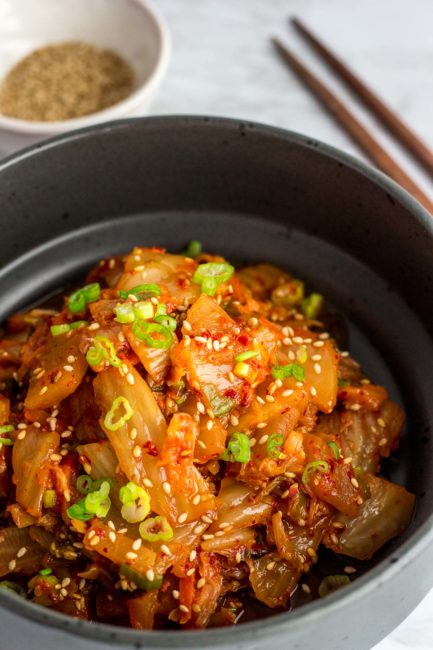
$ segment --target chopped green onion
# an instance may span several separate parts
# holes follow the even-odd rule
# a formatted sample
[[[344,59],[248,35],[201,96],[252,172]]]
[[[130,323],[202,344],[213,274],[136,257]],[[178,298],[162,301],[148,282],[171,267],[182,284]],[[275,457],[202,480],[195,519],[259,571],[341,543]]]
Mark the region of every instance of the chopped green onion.
[[[2,425],[4,426],[0,426],[0,445],[11,446],[15,443],[14,442],[9,436],[5,437],[3,437],[3,433],[4,434],[10,433],[15,431],[15,429],[13,425]]]
[[[304,364],[307,360],[308,358],[307,349],[305,345],[301,345],[296,354],[296,357],[299,362],[300,363]]]
[[[271,369],[271,373],[275,379],[286,379],[292,376],[298,381],[303,381],[305,378],[305,370],[300,365],[291,363],[293,364],[279,365],[273,365]]]
[[[66,333],[71,330],[70,324],[60,324],[56,325],[52,325],[50,329],[52,336],[57,336]]]
[[[307,319],[311,319],[312,320],[317,318],[322,310],[324,305],[324,299],[322,295],[317,293],[313,293],[302,301],[301,309]]]
[[[113,367],[120,367],[122,363],[120,359],[118,358],[114,344],[108,337],[99,335],[94,337],[94,344],[88,351],[86,355],[86,359],[90,365],[94,366],[100,364],[104,357]]]
[[[122,299],[126,299],[130,294],[134,295],[138,297],[146,297],[157,296],[161,295],[161,291],[160,287],[156,284],[141,284],[137,285],[131,289],[124,291],[120,291],[119,294]]]
[[[350,383],[350,382],[344,379],[339,379],[338,382],[338,387],[345,387],[351,384]]]
[[[240,432],[236,432],[231,435],[225,451],[221,456],[221,459],[231,461],[233,458],[235,462],[248,463],[251,457],[251,451],[249,437],[245,434]]]
[[[163,303],[159,303],[156,305],[156,309],[155,316],[158,316],[167,315],[167,309],[165,304]]]
[[[302,475],[302,482],[306,485],[309,483],[310,477],[312,473],[317,471],[321,473],[327,473],[329,470],[329,463],[323,460],[319,460],[317,461],[313,461],[307,464]]]
[[[120,564],[119,570],[119,574],[124,577],[129,581],[134,583],[138,588],[146,591],[150,591],[158,589],[162,586],[163,580],[163,576],[161,575],[155,574],[154,580],[150,581],[146,576],[137,572],[126,564]]]
[[[83,521],[87,521],[93,518],[95,514],[86,512],[84,505],[84,499],[81,499],[80,501],[74,504],[67,509],[67,515],[72,519]]]
[[[86,475],[81,475],[77,478],[76,485],[77,491],[82,494],[87,494],[92,490],[93,486],[93,480],[90,476]]]
[[[241,353],[235,356],[235,362],[241,362],[258,356],[259,355],[259,351],[253,350],[248,350],[246,351]]]
[[[52,489],[49,489],[44,491],[43,498],[43,506],[47,509],[51,509],[55,507],[57,500],[57,496],[56,491]]]
[[[75,321],[71,323],[70,324],[70,329],[72,329],[72,330],[80,328],[82,326],[86,326],[88,325],[88,321],[84,320],[78,320],[80,321]]]
[[[321,582],[318,589],[319,596],[322,598],[336,591],[342,587],[347,586],[351,582],[349,577],[346,575],[331,575],[324,578]]]
[[[340,454],[339,449],[337,445],[334,441],[328,441],[327,444],[331,449],[334,455],[335,459],[339,460]]]
[[[267,449],[269,456],[275,459],[279,458],[281,451],[281,446],[283,445],[284,439],[283,435],[278,433],[274,433],[268,438],[267,445]]]
[[[122,427],[133,415],[133,410],[130,405],[129,401],[123,396],[119,396],[114,400],[110,409],[106,414],[104,418],[104,424],[107,429],[111,431],[115,431]],[[125,413],[122,417],[121,415],[117,420],[115,420],[116,410],[120,409],[122,406]]]
[[[200,285],[203,292],[211,296],[214,295],[219,285],[228,281],[234,272],[234,267],[227,263],[206,263],[198,266],[193,276],[192,281]]]
[[[52,574],[52,569],[50,568],[44,568],[40,570],[39,573],[42,576],[48,576]]]
[[[140,486],[132,482],[128,482],[126,485],[121,487],[119,491],[119,498],[123,505],[121,509],[122,517],[129,523],[135,523],[143,521],[150,512],[150,498],[148,493]]]
[[[91,513],[100,518],[104,518],[109,512],[111,505],[111,501],[109,497],[110,485],[108,481],[103,481],[99,489],[93,492],[88,493],[84,499],[84,508],[87,513]]]
[[[122,303],[124,304],[118,303],[114,309],[116,316],[116,321],[122,324],[132,323],[135,319],[135,314],[133,305],[130,303]]]
[[[134,307],[134,312],[135,318],[146,320],[153,318],[154,314],[154,305],[149,301],[140,301],[135,303],[133,309]]]
[[[74,292],[68,299],[68,309],[73,313],[78,313],[84,310],[87,304],[88,303],[96,301],[100,295],[100,287],[99,283],[91,283],[93,284],[86,285],[80,289]]]
[[[115,486],[115,482],[113,478],[109,477],[104,477],[94,480],[92,484],[92,491],[99,490],[100,490],[101,487],[103,483],[108,483],[111,489]]]
[[[168,315],[157,315],[154,319],[155,322],[160,324],[172,331],[175,331],[177,326],[177,322],[175,318]]]
[[[187,257],[194,259],[200,254],[202,250],[202,246],[200,242],[196,240],[191,240],[183,254]]]
[[[165,516],[155,516],[157,517],[147,519],[140,524],[139,529],[140,536],[146,541],[153,542],[163,541],[163,542],[171,540],[174,534],[170,525]]]
[[[138,339],[146,343],[149,347],[163,349],[169,348],[173,340],[173,335],[169,328],[157,323],[151,323],[141,320],[136,320],[132,326],[132,331]]]
[[[228,397],[222,396],[216,388],[212,385],[207,385],[203,389],[206,396],[210,403],[212,412],[216,417],[220,417],[226,414],[233,408],[236,403],[234,399]]]
[[[26,592],[24,588],[19,584],[18,583],[6,580],[2,580],[4,581],[0,581],[0,588],[14,593],[17,595],[25,598],[26,596]]]

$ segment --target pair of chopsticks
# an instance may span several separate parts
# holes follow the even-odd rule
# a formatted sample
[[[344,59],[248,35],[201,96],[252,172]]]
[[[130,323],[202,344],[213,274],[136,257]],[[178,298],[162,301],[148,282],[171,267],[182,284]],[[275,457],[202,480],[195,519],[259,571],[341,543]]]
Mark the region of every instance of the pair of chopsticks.
[[[412,194],[429,212],[433,214],[433,202],[350,111],[340,99],[332,92],[277,38],[272,38],[273,43],[286,64],[294,71],[306,86],[360,147],[373,163]],[[403,121],[373,93],[371,89],[358,77],[298,19],[294,18],[290,21],[297,31],[331,69],[352,91],[357,97],[381,122],[387,129],[426,170],[433,178],[433,153]]]

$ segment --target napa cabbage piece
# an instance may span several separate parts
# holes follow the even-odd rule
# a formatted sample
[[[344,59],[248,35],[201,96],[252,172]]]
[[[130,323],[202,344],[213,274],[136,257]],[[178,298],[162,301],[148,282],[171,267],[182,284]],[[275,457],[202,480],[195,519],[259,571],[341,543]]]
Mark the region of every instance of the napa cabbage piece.
[[[154,590],[131,599],[127,599],[127,605],[130,622],[132,627],[139,630],[153,630],[155,614],[157,613],[158,605],[158,591]]]
[[[339,540],[337,544],[335,534],[339,532],[338,529],[333,528],[334,535],[326,535],[323,542],[335,552],[361,560],[368,560],[387,542],[402,533],[408,526],[411,520],[415,502],[415,496],[400,486],[373,475],[367,475],[366,479],[371,496],[365,500],[357,516],[351,517],[339,513],[334,520],[345,526],[337,536]]]
[[[154,567],[156,558],[156,554],[148,546],[143,544],[138,550],[134,551],[132,546],[135,538],[129,533],[121,533],[117,532],[115,540],[111,539],[109,534],[112,529],[102,521],[98,519],[94,518],[87,529],[83,539],[84,546],[89,551],[94,551],[107,558],[116,565],[125,564],[138,573],[144,575],[147,570]],[[131,552],[137,557],[132,558],[126,556]]]
[[[234,529],[239,530],[245,527],[249,527],[266,522],[270,517],[272,513],[274,505],[274,498],[269,495],[263,499],[259,493],[248,486],[233,479],[228,478],[222,480],[220,490],[218,494],[218,499],[220,506],[217,520],[209,528],[210,532],[214,533],[221,529],[222,524],[224,529]]]
[[[57,452],[60,442],[60,435],[55,432],[42,432],[36,428],[29,426],[26,431],[26,436],[22,439],[17,439],[14,444],[12,453],[13,475],[13,481],[16,486],[16,500],[29,514],[36,518],[41,517],[43,504],[43,495],[49,484],[51,469],[54,463],[50,459],[51,455]]]
[[[23,528],[9,527],[0,529],[0,577],[12,572],[20,573],[24,575],[30,575],[38,570],[43,558],[45,551],[37,542],[32,539],[31,533],[32,527]],[[22,548],[26,548],[26,553],[19,558],[16,553]]]
[[[182,306],[190,304],[200,296],[200,287],[191,281],[197,265],[195,261],[184,256],[169,254],[160,249],[142,248],[134,248],[130,255],[126,256],[124,271],[117,284],[117,289],[126,291],[144,283],[160,285],[161,291],[161,301],[168,302],[174,306]]]
[[[45,343],[36,353],[33,368],[37,367],[44,371],[43,375],[32,373],[29,383],[29,388],[24,403],[26,409],[46,409],[58,404],[75,391],[81,382],[86,372],[88,366],[85,357],[80,349],[81,332],[73,329],[71,335],[67,334],[56,336],[48,336]],[[67,358],[76,358],[72,363]],[[64,370],[65,365],[73,370]]]
[[[171,349],[179,341],[174,333],[171,346],[167,348],[154,348],[149,346],[144,342],[137,338],[132,331],[131,326],[127,325],[122,328],[127,340],[144,367],[151,377],[157,384],[161,384],[165,379],[168,373],[170,362]]]
[[[256,598],[272,609],[280,609],[287,608],[291,594],[295,588],[302,572],[290,566],[288,562],[280,558],[273,553],[268,553],[259,558],[249,560],[250,574],[249,579]],[[272,565],[271,569],[267,568]]]
[[[166,424],[163,416],[147,383],[132,366],[128,364],[128,373],[132,374],[134,381],[132,385],[125,381],[116,368],[111,368],[99,374],[94,381],[95,397],[102,414],[100,423],[112,445],[122,471],[128,479],[144,487],[150,495],[152,510],[158,514],[166,516],[173,525],[181,514],[186,513],[187,517],[183,523],[195,520],[203,514],[215,510],[215,501],[203,477],[195,466],[190,467],[189,480],[193,482],[194,494],[200,494],[200,502],[195,505],[190,497],[191,484],[184,492],[172,490],[167,494],[162,484],[169,483],[167,468],[158,462],[166,437]],[[104,416],[111,408],[114,400],[120,396],[126,398],[132,410],[132,417],[116,430],[112,432],[104,423]],[[152,487],[145,486],[144,479],[151,480]],[[134,450],[140,450],[139,456]]]

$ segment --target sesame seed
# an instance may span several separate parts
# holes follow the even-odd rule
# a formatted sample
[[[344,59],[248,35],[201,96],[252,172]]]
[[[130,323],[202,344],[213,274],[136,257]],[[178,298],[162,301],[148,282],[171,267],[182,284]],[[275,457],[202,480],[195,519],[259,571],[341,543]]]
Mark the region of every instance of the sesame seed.
[[[21,547],[17,552],[16,554],[18,558],[19,558],[25,555],[27,551],[27,548],[25,547]]]
[[[312,355],[311,359],[316,362],[321,360],[322,359],[322,355],[318,354],[314,354],[316,355]]]
[[[282,395],[283,397],[287,397],[291,396],[294,392],[294,390],[292,389],[288,389],[284,391],[283,390]]]
[[[357,569],[351,566],[347,566],[344,568],[344,572],[347,574],[351,574],[356,573]]]
[[[297,381],[296,383],[296,387],[302,388],[303,386],[303,382],[301,381]]]
[[[164,481],[162,485],[163,491],[166,493],[164,494],[170,495],[171,493],[171,486],[169,482],[165,481]]]
[[[316,374],[320,374],[321,372],[321,367],[317,361],[314,365],[314,370]]]
[[[197,505],[200,501],[201,500],[201,496],[200,494],[196,494],[193,498],[192,501],[193,505]]]
[[[294,361],[296,360],[296,356],[294,352],[291,350],[289,350],[288,353],[289,360]]]
[[[92,546],[96,546],[100,541],[100,540],[99,536],[96,535],[91,539],[90,544]]]
[[[194,613],[199,613],[201,610],[201,608],[199,604],[195,603],[193,604],[192,604],[191,608]]]
[[[130,385],[134,385],[135,381],[133,374],[130,372],[129,372],[126,377],[127,381]]]
[[[48,388],[49,387],[45,386],[39,391],[39,395],[41,396],[45,394],[48,390]]]
[[[233,414],[230,417],[230,422],[232,425],[233,426],[238,426],[239,422],[239,421],[238,417]]]
[[[88,329],[92,331],[92,330],[96,330],[100,328],[100,327],[99,323],[95,322],[88,327]]]
[[[377,423],[380,427],[385,428],[386,425],[384,420],[382,419],[384,418],[378,418],[377,421]]]
[[[193,533],[197,535],[199,535],[205,530],[205,526],[201,525],[197,525],[193,530]]]
[[[303,583],[301,586],[301,589],[307,594],[311,594],[311,590],[309,586],[307,584]]]
[[[65,588],[66,587],[71,583],[71,579],[68,577],[67,577],[63,579],[61,583],[61,586]]]
[[[134,446],[134,447],[132,452],[134,457],[137,458],[141,457],[141,450],[139,446],[139,445]]]
[[[257,318],[256,317],[252,317],[248,320],[248,324],[252,327],[256,327],[257,326],[259,322]]]
[[[192,327],[190,323],[186,320],[184,320],[183,322],[183,326],[187,332],[192,330]]]
[[[94,537],[96,533],[95,530],[92,529],[88,534],[88,538],[89,540],[93,538]]]
[[[345,527],[343,523],[336,521],[332,523],[332,526],[337,529],[344,529],[344,527]]]
[[[64,598],[67,597],[68,593],[66,589],[65,588],[61,588],[60,591],[60,593]]]
[[[53,462],[60,461],[62,460],[62,456],[59,454],[54,453],[52,454],[51,454],[50,458]]]
[[[266,427],[269,424],[266,422],[261,422],[257,424],[257,429],[261,429]]]
[[[182,524],[183,523],[187,520],[188,514],[186,513],[181,513],[178,517],[177,519],[178,523]]]
[[[333,543],[333,544],[337,545],[339,542],[338,538],[333,532],[330,536],[331,540]]]
[[[257,441],[255,438],[251,438],[249,442],[250,448],[254,447],[256,445]]]
[[[347,465],[352,463],[352,457],[347,457],[343,459],[343,464]]]
[[[276,562],[274,561],[269,562],[266,566],[267,571],[268,570],[272,570],[275,566]]]
[[[352,485],[356,488],[359,488],[359,483],[356,478],[352,477],[351,480]]]
[[[14,570],[16,566],[16,562],[15,560],[11,560],[8,565],[9,572]]]
[[[296,336],[297,337],[293,337],[293,342],[296,344],[301,344],[305,341],[304,340],[302,337]]]
[[[218,340],[214,340],[213,343],[214,350],[217,351],[220,349],[220,342]]]
[[[308,547],[307,552],[309,556],[313,558],[317,557],[317,553],[315,551],[312,547]]]
[[[324,341],[318,340],[317,340],[312,343],[313,347],[320,348],[324,346]]]
[[[137,430],[134,426],[129,432],[129,437],[131,440],[135,440],[137,436]]]
[[[290,490],[288,489],[286,490],[281,494],[281,498],[284,499],[288,497],[290,493]]]
[[[201,578],[197,581],[196,586],[197,589],[202,589],[204,586],[206,582],[205,578]]]
[[[383,446],[387,444],[388,441],[387,438],[383,437],[385,438],[381,438],[378,443],[379,446]]]
[[[27,428],[27,424],[25,423],[20,423],[17,425],[17,429],[22,430],[22,429],[26,429]]]
[[[172,593],[173,598],[177,600],[178,600],[180,596],[180,592],[177,590],[173,590]]]
[[[153,569],[148,569],[145,574],[146,578],[150,581],[153,582],[155,578],[155,575]]]
[[[258,444],[265,444],[269,438],[269,436],[268,434],[264,434],[258,441]]]
[[[236,554],[235,558],[236,562],[236,563],[240,563],[242,559],[241,553],[238,551]]]
[[[292,344],[292,339],[288,337],[285,337],[283,340],[283,344],[288,346]]]
[[[64,365],[63,368],[66,372],[72,372],[74,370],[73,366],[69,365]]]
[[[134,540],[132,544],[132,548],[135,552],[136,551],[140,549],[142,544],[142,539],[140,538],[138,538]]]
[[[178,606],[180,611],[185,613],[189,613],[189,609],[186,605],[182,604]]]
[[[151,480],[147,478],[145,478],[143,479],[143,483],[146,487],[150,488],[153,488],[153,484]]]
[[[256,399],[259,403],[263,405],[264,403],[265,405],[265,400],[258,395],[256,395]]]
[[[130,551],[125,554],[126,559],[133,560],[137,558],[138,557],[137,553],[136,553],[132,551]]]
[[[213,520],[207,515],[202,515],[201,519],[202,519],[203,522],[208,524],[212,524]]]
[[[359,411],[361,409],[361,405],[356,403],[354,403],[348,408],[353,411]]]
[[[205,542],[207,540],[214,539],[214,534],[204,534],[203,536],[202,534],[202,538]]]
[[[348,351],[344,351],[340,353],[341,357],[345,358],[349,357],[349,353]]]
[[[125,527],[121,527],[123,528],[118,529],[118,531],[116,531],[120,534],[124,534],[127,533],[128,529]]]
[[[326,340],[330,338],[330,337],[329,333],[325,332],[318,335],[320,336],[318,338],[321,340]]]
[[[268,403],[273,403],[275,402],[275,398],[272,395],[268,394],[267,394],[265,398]]]
[[[26,436],[26,430],[21,430],[17,436],[18,441],[19,440],[23,440]]]
[[[198,401],[197,404],[197,410],[200,412],[198,413],[204,414],[206,411],[205,405],[202,402]]]
[[[110,530],[108,534],[108,536],[111,542],[114,543],[116,542],[117,537],[115,532],[111,530]]]
[[[317,395],[317,391],[315,387],[313,386],[310,387],[310,392],[313,397]]]
[[[195,567],[191,568],[187,571],[186,572],[186,576],[188,577],[192,576],[195,572],[195,568],[193,568]]]
[[[82,578],[79,583],[79,590],[82,590],[84,587],[86,583],[85,579],[83,578]]]
[[[301,527],[305,527],[306,525],[306,520],[302,518],[301,517],[298,521],[298,525]]]
[[[169,556],[171,555],[171,552],[168,546],[164,544],[162,544],[160,548],[161,552],[166,555]]]
[[[197,554],[196,550],[192,550],[189,556],[189,561],[192,562],[196,559],[197,555]]]

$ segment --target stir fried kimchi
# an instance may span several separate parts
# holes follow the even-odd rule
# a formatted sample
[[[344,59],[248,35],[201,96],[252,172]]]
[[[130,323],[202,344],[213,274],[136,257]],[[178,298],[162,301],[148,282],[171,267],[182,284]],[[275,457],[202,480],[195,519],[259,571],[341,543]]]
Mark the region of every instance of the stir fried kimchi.
[[[40,307],[10,317],[0,340],[0,586],[38,604],[76,617],[145,629],[202,628],[241,622],[247,599],[268,612],[289,609],[296,590],[322,596],[350,582],[358,565],[408,526],[414,505],[414,495],[379,476],[380,462],[397,448],[404,419],[402,408],[390,400],[386,389],[371,382],[348,352],[341,351],[331,327],[326,326],[330,313],[321,294],[307,292],[303,282],[267,263],[236,270],[221,257],[202,253],[199,242],[192,242],[184,254],[175,255],[158,248],[136,248],[128,255],[103,260],[56,310]],[[345,557],[346,568],[334,575],[326,575],[312,588],[308,581],[322,552]]]

